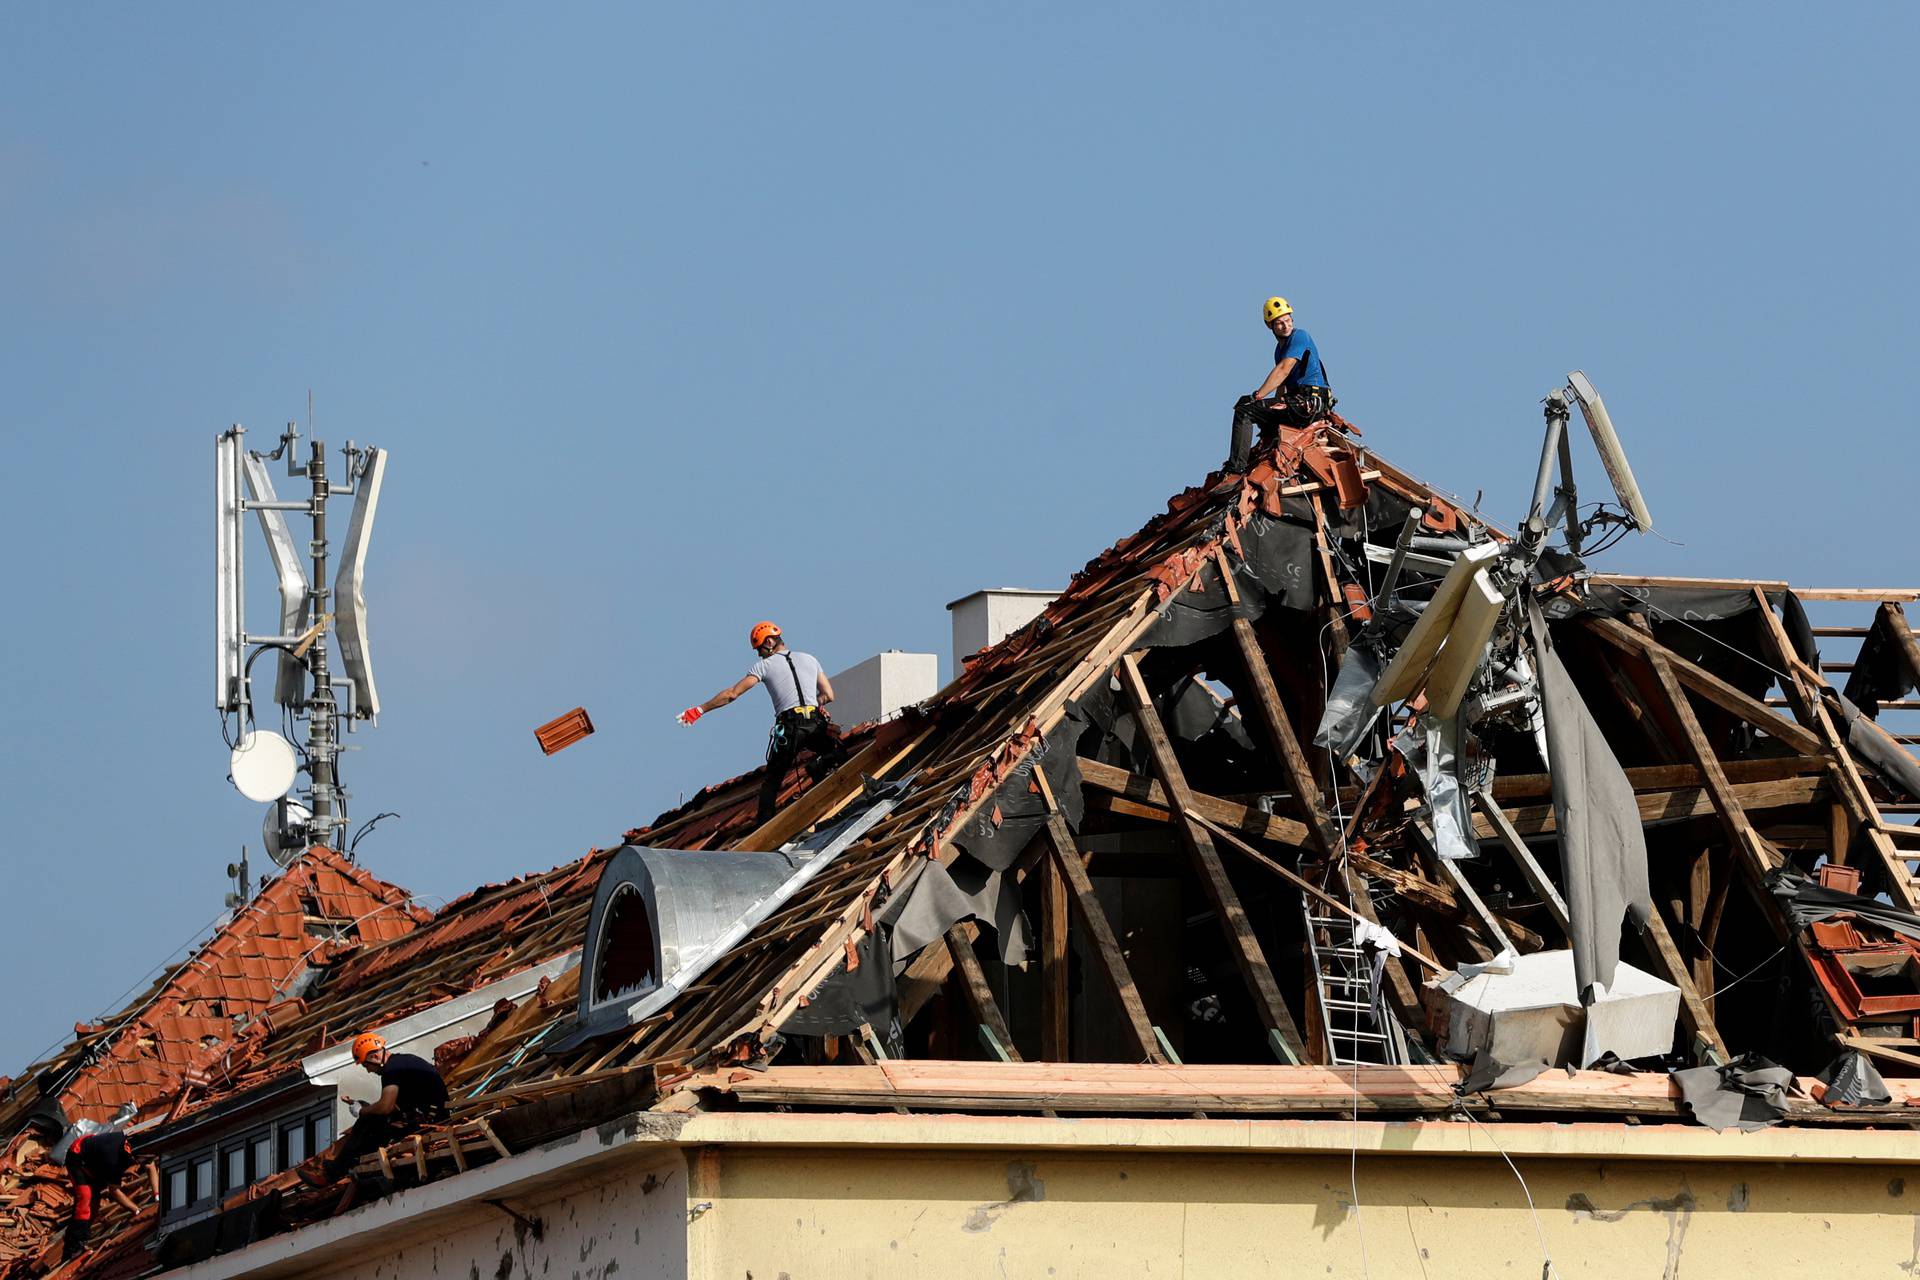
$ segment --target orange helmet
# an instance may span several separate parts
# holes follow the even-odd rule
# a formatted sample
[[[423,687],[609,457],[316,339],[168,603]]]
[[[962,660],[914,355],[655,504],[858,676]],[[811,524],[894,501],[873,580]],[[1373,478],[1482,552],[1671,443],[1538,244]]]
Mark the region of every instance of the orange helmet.
[[[761,621],[752,627],[750,633],[750,647],[757,650],[768,638],[781,636],[781,629],[774,623],[770,621]]]
[[[377,1052],[385,1050],[386,1043],[383,1037],[376,1033],[367,1032],[356,1036],[352,1043],[352,1058],[357,1065],[364,1065],[368,1057]]]

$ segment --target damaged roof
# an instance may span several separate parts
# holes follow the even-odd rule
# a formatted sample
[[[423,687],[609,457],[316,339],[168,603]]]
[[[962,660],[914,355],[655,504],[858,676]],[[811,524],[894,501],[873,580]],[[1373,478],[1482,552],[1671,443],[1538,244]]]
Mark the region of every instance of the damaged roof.
[[[1917,937],[1908,745],[1875,722],[1920,681],[1900,592],[1789,591],[1786,585],[1600,575],[1564,551],[1477,586],[1482,567],[1513,562],[1508,534],[1364,448],[1351,425],[1333,418],[1277,432],[1245,470],[1216,473],[1089,563],[1033,623],[976,656],[940,695],[894,720],[848,733],[849,762],[816,782],[796,764],[771,822],[754,826],[759,770],[711,787],[623,839],[674,856],[785,849],[794,874],[674,978],[632,955],[658,943],[618,911],[611,850],[466,896],[426,920],[332,955],[303,994],[246,1023],[175,1027],[223,1065],[174,1111],[182,1119],[299,1072],[302,1057],[606,938],[614,939],[438,1052],[462,1121],[521,1118],[574,1089],[616,1105],[1043,1110],[1187,1110],[1232,1077],[1236,1112],[1310,1115],[1358,1103],[1328,1064],[1421,1068],[1378,1077],[1378,1110],[1433,1110],[1481,1089],[1515,1087],[1526,1062],[1461,1063],[1447,976],[1572,948],[1571,972],[1628,962],[1674,993],[1666,1028],[1631,1080],[1530,1086],[1519,1109],[1615,1112],[1704,1116],[1730,1093],[1768,1097],[1769,1123],[1911,1123],[1914,1088],[1894,1079],[1884,1099],[1813,1079],[1842,1050],[1866,1054],[1890,1076],[1920,1075],[1914,1014],[1887,990],[1889,969]],[[1818,641],[1868,638],[1846,696],[1825,681]],[[1873,627],[1813,627],[1801,603],[1876,607]],[[1575,794],[1566,741],[1577,721],[1593,789]],[[128,1264],[124,1233],[64,1272]],[[1381,582],[1401,535],[1417,550],[1397,588]],[[1450,658],[1459,697],[1438,698],[1442,655],[1473,624]],[[1112,1076],[1044,1069],[1061,1062],[1113,1064]],[[1150,1088],[1126,1073],[1143,1063],[1174,1070]],[[589,1003],[626,1016],[582,1027]],[[281,1173],[274,1192],[318,1212]],[[1587,796],[1612,796],[1594,829]]]

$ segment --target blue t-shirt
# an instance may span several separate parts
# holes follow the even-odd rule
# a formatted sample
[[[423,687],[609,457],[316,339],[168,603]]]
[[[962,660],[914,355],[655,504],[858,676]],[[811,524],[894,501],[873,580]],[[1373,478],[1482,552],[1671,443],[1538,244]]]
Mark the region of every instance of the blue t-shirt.
[[[1288,338],[1276,344],[1274,360],[1275,366],[1291,356],[1297,363],[1282,386],[1305,386],[1325,388],[1329,386],[1316,345],[1306,330],[1295,328]]]

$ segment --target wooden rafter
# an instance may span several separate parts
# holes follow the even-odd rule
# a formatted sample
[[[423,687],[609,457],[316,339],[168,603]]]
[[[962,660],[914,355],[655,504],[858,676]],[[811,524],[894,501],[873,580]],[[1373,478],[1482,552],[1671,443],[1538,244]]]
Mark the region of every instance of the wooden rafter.
[[[1119,674],[1157,775],[1175,814],[1174,826],[1195,865],[1201,883],[1225,931],[1232,952],[1265,1027],[1278,1035],[1298,1060],[1305,1046],[1209,833],[1186,813],[1195,803],[1133,654],[1128,653],[1120,659]]]
[[[961,990],[975,1021],[992,1033],[1010,1060],[1021,1061],[1011,1033],[999,1008],[980,962],[974,951],[972,938],[955,926],[946,931],[944,941],[960,977]]]
[[[1090,956],[1110,985],[1125,1017],[1134,1046],[1143,1060],[1162,1062],[1166,1060],[1115,933],[1098,898],[1064,817],[1061,813],[1042,770],[1034,771],[1049,812],[1044,832],[1055,868],[1060,872],[1073,907],[1088,940]]]
[[[1920,911],[1920,899],[1910,867],[1882,829],[1879,811],[1842,737],[1824,703],[1821,691],[1828,687],[1821,673],[1797,659],[1785,631],[1763,592],[1755,591],[1757,603],[1763,622],[1763,634],[1779,667],[1780,684],[1800,724],[1818,733],[1829,754],[1830,776],[1837,801],[1848,818],[1844,830],[1834,830],[1835,844],[1829,850],[1829,859],[1844,866],[1849,849],[1840,841],[1860,832],[1879,859],[1887,893],[1908,912]]]
[[[1235,613],[1231,626],[1241,663],[1252,685],[1254,717],[1273,749],[1285,781],[1310,838],[1322,856],[1330,859],[1338,857],[1342,846],[1339,834],[1328,818],[1318,785],[1313,777],[1252,626],[1246,618]],[[1237,605],[1240,598],[1222,551],[1215,565],[1231,604]]]
[[[1680,685],[1804,754],[1823,754],[1824,744],[1818,736],[1767,707],[1765,703],[1668,650],[1652,638],[1619,621],[1599,615],[1587,615],[1581,620],[1594,634],[1627,653],[1645,658],[1657,655]]]
[[[1040,1006],[1040,1057],[1048,1061],[1066,1061],[1070,1058],[1069,1009],[1070,998],[1069,979],[1070,945],[1068,892],[1065,878],[1056,860],[1046,855],[1038,863],[1041,1001]]]

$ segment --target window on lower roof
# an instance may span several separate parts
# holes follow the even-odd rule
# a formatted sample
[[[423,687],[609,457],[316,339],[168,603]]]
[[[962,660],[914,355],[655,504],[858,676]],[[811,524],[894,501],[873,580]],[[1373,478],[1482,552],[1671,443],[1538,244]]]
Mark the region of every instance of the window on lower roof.
[[[276,1171],[273,1155],[273,1142],[270,1134],[261,1134],[252,1140],[253,1171],[252,1176],[257,1179],[266,1177]]]
[[[167,1206],[169,1210],[183,1207],[192,1201],[189,1192],[189,1172],[187,1166],[183,1164],[172,1168],[167,1172]]]
[[[312,1132],[311,1141],[312,1149],[317,1152],[326,1148],[333,1140],[334,1120],[331,1111],[318,1114],[312,1122]]]
[[[229,1193],[246,1188],[250,1182],[247,1169],[247,1147],[243,1144],[227,1148],[223,1154],[225,1173],[222,1191]]]
[[[195,1159],[192,1166],[193,1178],[192,1200],[197,1201],[210,1198],[216,1194],[215,1180],[215,1162],[211,1155]]]
[[[305,1122],[300,1121],[283,1122],[280,1133],[280,1145],[281,1165],[282,1169],[290,1169],[304,1161],[307,1155]]]

